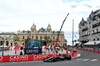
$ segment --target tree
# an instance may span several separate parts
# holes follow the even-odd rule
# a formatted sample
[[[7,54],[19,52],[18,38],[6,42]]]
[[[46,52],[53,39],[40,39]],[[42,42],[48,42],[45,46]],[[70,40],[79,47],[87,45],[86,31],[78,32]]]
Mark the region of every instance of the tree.
[[[20,41],[20,39],[22,38],[14,37],[14,41]]]
[[[76,42],[75,47],[78,47],[79,45],[79,43],[77,43]]]
[[[22,38],[16,37],[14,37],[14,40],[15,44],[22,41],[20,39]]]
[[[18,44],[17,44],[20,40],[20,38],[16,37],[14,37],[15,46],[18,46]],[[17,52],[15,48],[15,50],[15,55]],[[18,49],[18,48],[17,47],[17,49]]]
[[[75,45],[76,46],[78,46],[80,44],[75,42],[79,42],[79,39],[75,40],[74,39]]]
[[[52,40],[49,36],[45,36],[42,38],[44,38],[43,42],[46,41],[46,45],[47,44],[52,42]]]

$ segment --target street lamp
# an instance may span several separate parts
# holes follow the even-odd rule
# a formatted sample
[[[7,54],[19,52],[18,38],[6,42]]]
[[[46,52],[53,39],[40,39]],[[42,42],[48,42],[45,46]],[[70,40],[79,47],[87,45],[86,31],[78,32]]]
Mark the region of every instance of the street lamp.
[[[94,42],[94,49],[96,49],[96,42]]]
[[[2,41],[3,45],[2,55],[4,55],[4,38],[2,38],[3,42]]]
[[[15,41],[15,47],[17,46],[17,41]],[[17,53],[16,48],[15,49],[15,55]]]

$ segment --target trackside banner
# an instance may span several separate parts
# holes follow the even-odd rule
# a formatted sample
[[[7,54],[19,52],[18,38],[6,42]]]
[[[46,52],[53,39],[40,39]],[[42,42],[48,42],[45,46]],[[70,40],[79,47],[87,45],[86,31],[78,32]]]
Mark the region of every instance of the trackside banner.
[[[24,53],[27,54],[42,54],[42,40],[40,39],[26,39],[25,42],[25,46]]]
[[[31,61],[38,60],[42,60],[48,56],[50,57],[54,57],[56,55],[60,55],[58,54],[37,54],[33,55],[2,55],[4,56],[0,55],[0,62],[10,62],[23,61]],[[73,57],[76,57],[77,55],[77,53],[68,53],[69,54]],[[65,54],[66,54],[66,53],[62,53]]]
[[[39,54],[37,55],[3,55],[5,56],[0,55],[0,62],[9,62],[22,61],[31,61],[38,60],[42,60],[48,56],[52,57],[56,55],[59,55],[57,54]]]

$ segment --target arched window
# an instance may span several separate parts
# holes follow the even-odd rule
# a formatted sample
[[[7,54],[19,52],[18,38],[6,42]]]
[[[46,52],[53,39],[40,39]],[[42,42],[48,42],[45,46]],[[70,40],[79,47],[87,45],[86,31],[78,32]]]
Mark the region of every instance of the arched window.
[[[29,39],[29,36],[27,36],[27,39]]]
[[[32,36],[32,39],[34,39],[34,36]]]
[[[38,39],[38,36],[36,36],[36,39]]]
[[[40,36],[40,39],[42,39],[42,36]]]
[[[92,40],[95,41],[95,39]]]
[[[97,38],[97,41],[99,41],[99,38]]]
[[[98,32],[98,29],[95,30]]]
[[[4,42],[0,41],[0,45],[3,45],[3,43]]]
[[[6,40],[6,46],[10,45],[9,44],[8,40],[7,42]]]
[[[11,45],[12,47],[12,43],[11,41]]]
[[[24,40],[24,35],[23,38]]]
[[[53,39],[55,39],[55,36],[53,36]]]

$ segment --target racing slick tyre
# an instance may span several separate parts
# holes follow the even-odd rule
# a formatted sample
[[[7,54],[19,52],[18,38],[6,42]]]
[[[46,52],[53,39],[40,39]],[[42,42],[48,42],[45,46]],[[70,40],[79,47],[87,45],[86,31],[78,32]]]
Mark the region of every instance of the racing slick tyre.
[[[70,57],[68,58],[67,59],[67,60],[71,60],[71,57]]]
[[[45,58],[44,57],[43,62],[45,62]]]
[[[46,59],[50,58],[49,55]]]

